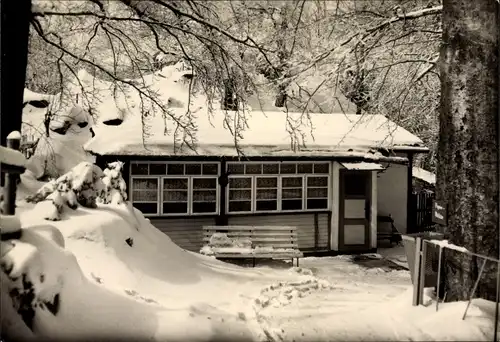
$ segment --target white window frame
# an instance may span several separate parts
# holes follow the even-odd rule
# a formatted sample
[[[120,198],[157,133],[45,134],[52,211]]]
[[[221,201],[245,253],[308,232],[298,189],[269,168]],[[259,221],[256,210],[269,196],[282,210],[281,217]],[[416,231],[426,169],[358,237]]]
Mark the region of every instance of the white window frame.
[[[255,213],[268,213],[277,212],[281,211],[281,202],[280,197],[281,199],[280,175],[262,174],[255,174],[252,181],[253,188],[252,191],[252,208]],[[276,203],[276,210],[257,210],[257,188],[258,190],[257,183],[257,178],[275,178],[277,181],[277,185],[276,190],[277,194]],[[250,177],[253,174],[246,175]],[[270,188],[273,189],[275,188]]]
[[[188,195],[189,201],[188,205],[190,214],[190,216],[211,215],[219,215],[220,211],[219,204],[220,185],[219,184],[219,176],[216,177],[211,175],[197,175],[195,176],[190,176],[190,190]],[[215,212],[194,213],[192,208],[194,203],[193,196],[194,189],[193,182],[194,179],[215,179],[216,187],[215,186],[216,194],[216,202],[215,200],[216,205]],[[215,190],[211,188],[212,189],[201,189],[206,191]]]
[[[160,212],[160,199],[162,198],[162,194],[159,192],[162,186],[162,184],[160,184],[161,180],[157,176],[141,175],[130,176],[130,189],[129,193],[130,199],[130,203],[142,203],[153,203],[150,201],[134,201],[133,195],[134,189],[132,186],[134,178],[135,179],[156,179],[158,182],[157,188],[158,196],[157,205],[157,209],[156,213],[143,213],[145,217],[146,216],[158,216]],[[143,189],[135,189],[138,190],[145,190]]]
[[[243,175],[237,174],[239,175],[230,175],[228,178],[228,183],[226,187],[226,213],[237,214],[246,214],[253,213],[254,211],[254,199],[255,177],[252,177],[252,175]],[[237,178],[250,178],[251,180],[251,184],[250,191],[251,195],[250,199],[251,205],[251,210],[249,211],[236,211],[230,212],[229,210],[230,194],[229,196],[230,190],[229,181],[230,179],[234,179]],[[233,188],[233,190],[248,190],[248,188]],[[233,200],[233,202],[237,202],[237,200]]]
[[[246,172],[246,164],[277,164],[279,172],[282,164],[296,164],[296,173],[286,173],[268,174],[264,173],[258,174],[230,174],[228,178],[252,178],[251,196],[252,194],[251,211],[229,211],[229,182],[226,191],[226,206],[225,210],[228,215],[262,214],[271,213],[290,213],[321,212],[331,210],[332,194],[331,183],[332,185],[331,173],[332,165],[330,161],[257,161],[231,162],[226,163],[226,172],[228,171],[231,164],[237,164],[244,165],[244,172]],[[257,178],[263,177],[278,178],[278,197],[277,210],[256,211],[257,191]],[[282,207],[282,177],[297,177],[302,178],[302,209],[298,210],[283,210]],[[307,209],[307,179],[310,177],[327,177],[327,206],[323,209]],[[312,173],[298,173],[298,164],[312,164],[313,168]],[[328,173],[314,173],[314,164],[328,164]]]
[[[326,174],[307,174],[305,178],[305,190],[303,196],[304,194],[304,207],[307,208],[307,199],[308,201],[307,190],[308,190],[307,183],[309,178],[327,177],[327,186],[326,184],[327,192],[327,207],[324,209],[307,209],[308,211],[319,210],[327,210],[330,208],[331,190],[331,181],[330,177]],[[319,186],[315,186],[310,188],[325,188],[325,186],[317,187]],[[322,197],[318,199],[324,199],[324,197]]]
[[[143,179],[150,178],[158,180],[158,197],[157,210],[156,214],[144,214],[144,216],[153,217],[175,217],[198,216],[215,216],[220,214],[220,191],[219,180],[221,173],[221,163],[217,161],[151,161],[133,160],[129,162],[129,191],[130,201],[133,205],[133,192],[134,190],[132,186],[133,179]],[[163,178],[188,178],[188,213],[173,213],[163,214]],[[192,193],[193,189],[192,182],[192,178],[211,178],[216,180],[216,212],[212,213],[192,213]],[[174,175],[149,175],[150,164],[166,164],[168,169],[168,164],[184,164],[184,174]],[[132,175],[132,164],[148,164],[148,175]],[[186,175],[186,164],[197,164],[201,165],[201,174],[193,175]],[[203,175],[203,166],[206,164],[213,164],[217,166],[217,173]]]
[[[307,179],[305,174],[299,174],[295,173],[297,174],[286,174],[280,175],[280,197],[279,201],[280,205],[280,211],[288,213],[289,212],[298,212],[307,211],[306,208],[306,194],[307,188],[306,183]],[[302,209],[298,210],[297,209],[291,210],[283,210],[282,207],[282,203],[283,199],[282,194],[283,187],[282,180],[284,178],[302,178]],[[287,189],[296,189],[299,187],[295,187],[293,188],[284,188]],[[287,200],[289,199],[284,199]]]
[[[160,215],[165,216],[185,216],[190,215],[191,193],[190,189],[191,187],[191,182],[190,177],[183,175],[171,175],[169,176],[160,176],[161,182],[161,194],[160,211]],[[164,180],[167,179],[186,179],[187,181],[187,189],[170,189],[174,191],[176,190],[187,191],[187,211],[183,213],[164,213],[163,210],[163,204],[165,203],[164,198]]]

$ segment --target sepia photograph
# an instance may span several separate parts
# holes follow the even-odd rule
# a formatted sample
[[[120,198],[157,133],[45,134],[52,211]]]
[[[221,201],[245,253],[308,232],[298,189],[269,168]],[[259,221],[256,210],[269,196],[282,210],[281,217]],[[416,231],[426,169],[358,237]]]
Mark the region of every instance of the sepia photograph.
[[[355,341],[500,341],[500,0],[4,0],[0,2],[0,342],[35,341],[264,342]]]

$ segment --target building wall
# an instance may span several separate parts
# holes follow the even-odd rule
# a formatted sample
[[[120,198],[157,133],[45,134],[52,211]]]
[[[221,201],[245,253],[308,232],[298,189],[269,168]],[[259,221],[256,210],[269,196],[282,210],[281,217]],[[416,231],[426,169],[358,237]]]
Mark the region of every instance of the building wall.
[[[293,226],[297,227],[298,241],[299,249],[304,250],[311,250],[316,248],[323,250],[327,250],[328,246],[328,221],[329,217],[328,213],[316,213],[318,214],[306,213],[303,214],[299,213],[298,214],[276,215],[252,216],[233,216],[229,217],[229,225],[256,225]],[[315,215],[318,215],[318,246],[315,246]]]
[[[215,225],[215,217],[209,217],[173,218],[158,218],[150,217],[151,224],[170,237],[172,241],[180,247],[194,252],[198,252],[202,246],[202,227],[204,226]]]
[[[378,189],[377,175],[377,171],[371,171],[371,195],[370,228],[370,248],[377,248],[377,221],[378,201],[378,197],[377,193]]]
[[[331,234],[330,238],[331,242],[331,249],[337,251],[339,244],[339,204],[340,199],[339,188],[339,171],[341,166],[338,162],[334,161],[332,163],[330,178],[331,176],[331,193],[332,197],[331,206],[332,213],[331,218]]]
[[[396,228],[402,233],[406,233],[407,217],[407,192],[408,188],[407,179],[407,174],[408,168],[406,165],[390,164],[388,168],[383,173],[379,173],[377,177],[377,197],[378,201],[377,206],[378,215],[390,215],[393,217]]]

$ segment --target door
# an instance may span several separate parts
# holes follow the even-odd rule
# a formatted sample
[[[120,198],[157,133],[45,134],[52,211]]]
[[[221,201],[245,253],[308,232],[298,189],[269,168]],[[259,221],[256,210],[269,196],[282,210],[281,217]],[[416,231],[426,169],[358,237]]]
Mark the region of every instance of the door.
[[[340,170],[339,191],[339,251],[346,251],[368,250],[370,246],[370,227],[371,205],[371,171],[362,171]]]

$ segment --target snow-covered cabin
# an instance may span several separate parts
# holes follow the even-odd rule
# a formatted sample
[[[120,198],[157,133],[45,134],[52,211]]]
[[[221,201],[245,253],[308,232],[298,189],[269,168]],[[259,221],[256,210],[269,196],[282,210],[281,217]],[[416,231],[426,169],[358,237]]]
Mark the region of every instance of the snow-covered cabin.
[[[427,149],[419,138],[380,115],[310,114],[310,121],[306,120],[303,128],[305,146],[293,146],[290,134],[287,130],[287,119],[300,117],[301,113],[268,112],[256,111],[246,114],[246,128],[236,150],[234,137],[225,125],[232,125],[238,116],[235,112],[216,111],[211,115],[204,114],[193,119],[197,127],[197,142],[195,146],[175,148],[172,133],[164,135],[164,125],[160,119],[150,118],[148,136],[144,138],[141,123],[127,120],[121,125],[96,129],[96,136],[84,147],[97,156],[98,163],[120,160],[126,163],[129,197],[135,207],[142,211],[158,229],[168,234],[175,243],[189,250],[198,251],[202,244],[202,227],[209,225],[290,225],[298,227],[298,247],[305,251],[328,251],[349,252],[355,250],[371,250],[377,247],[377,215],[392,215],[399,232],[406,232],[408,224],[408,198],[411,193],[412,175],[411,161],[415,153],[426,153]]]
[[[277,108],[272,111],[253,110],[243,113],[219,110],[216,105],[210,114],[204,101],[192,101],[184,78],[193,74],[175,65],[147,78],[147,82],[159,95],[163,103],[168,103],[170,113],[179,118],[180,123],[158,114],[141,117],[139,108],[144,108],[129,90],[117,97],[112,95],[109,84],[84,73],[79,76],[84,87],[102,88],[104,96],[90,105],[95,122],[92,127],[93,137],[87,139],[84,149],[95,156],[99,165],[118,160],[126,163],[124,178],[127,182],[129,198],[135,207],[142,211],[158,229],[166,233],[178,246],[197,252],[202,245],[202,227],[209,225],[292,225],[297,227],[299,248],[304,251],[330,251],[345,252],[374,250],[377,246],[377,215],[391,215],[398,230],[403,233],[412,229],[410,198],[412,188],[412,159],[415,154],[429,151],[420,139],[381,115],[319,114],[286,113]],[[179,126],[195,128],[195,140],[182,145],[183,131]],[[236,142],[234,135],[235,127],[243,128]],[[186,116],[186,104],[190,103],[191,116]],[[69,146],[69,137],[67,144],[60,140],[60,146]],[[75,89],[75,97],[84,100]],[[290,127],[296,128],[291,135]]]

